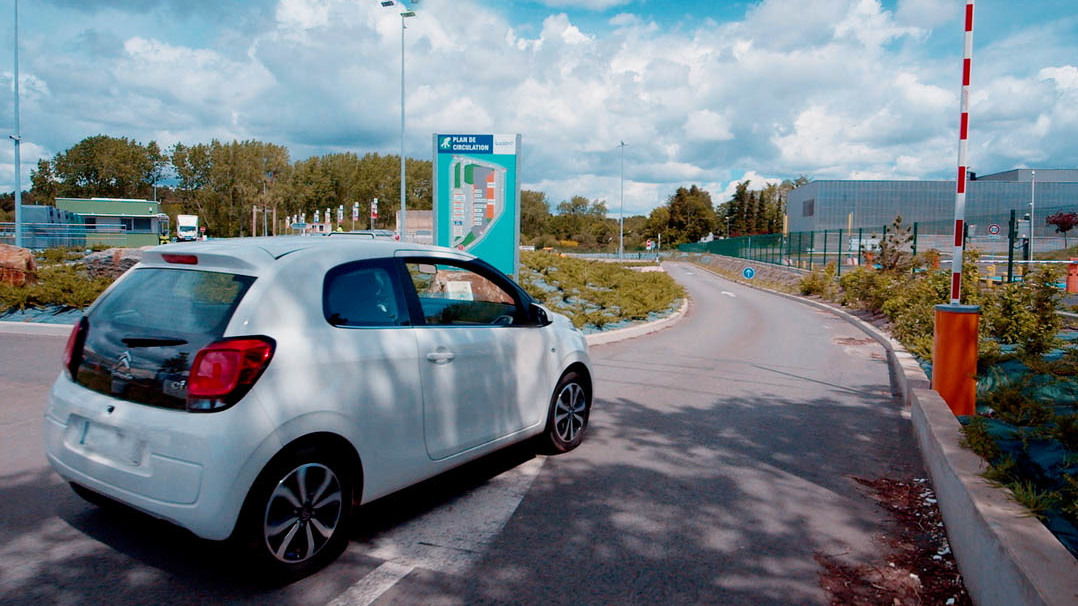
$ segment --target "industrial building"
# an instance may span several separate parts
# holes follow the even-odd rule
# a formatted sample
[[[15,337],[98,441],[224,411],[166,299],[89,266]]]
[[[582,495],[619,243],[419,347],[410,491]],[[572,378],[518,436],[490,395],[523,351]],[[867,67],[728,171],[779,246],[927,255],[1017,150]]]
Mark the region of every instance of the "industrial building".
[[[897,215],[901,215],[906,226],[917,222],[921,236],[948,233],[953,229],[956,181],[915,181],[817,180],[790,191],[787,202],[789,232],[812,232],[853,228],[878,229],[892,223]],[[1060,211],[1078,212],[1078,169],[1017,169],[983,176],[970,173],[967,189],[965,214],[972,238],[1005,238],[1011,210],[1015,210],[1018,219],[1033,212],[1034,239],[1043,244],[1039,249],[1062,247],[1062,239],[1046,221],[1047,216]]]

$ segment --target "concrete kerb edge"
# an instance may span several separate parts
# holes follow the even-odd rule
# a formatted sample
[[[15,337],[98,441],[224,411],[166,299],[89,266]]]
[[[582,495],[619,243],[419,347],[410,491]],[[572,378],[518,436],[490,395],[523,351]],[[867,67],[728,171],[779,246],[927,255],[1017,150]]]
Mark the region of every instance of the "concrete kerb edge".
[[[879,342],[887,352],[893,380],[903,399],[911,408],[911,422],[923,459],[931,477],[952,550],[972,599],[977,605],[1022,606],[1060,606],[1078,604],[1078,560],[1040,523],[1014,502],[1006,490],[989,484],[981,475],[985,466],[979,456],[960,445],[960,424],[938,393],[931,390],[927,376],[912,355],[883,332],[845,311],[820,302],[738,281],[738,283],[827,311],[849,322]],[[698,265],[702,269],[727,280],[724,276]]]
[[[72,325],[68,324],[53,324],[47,323],[25,322],[0,321],[0,333],[5,334],[18,334],[48,336],[68,336],[72,330]]]
[[[664,329],[678,322],[685,316],[690,305],[690,299],[686,296],[678,310],[673,314],[655,321],[606,332],[595,333],[587,335],[586,339],[589,346],[607,344],[638,337]]]

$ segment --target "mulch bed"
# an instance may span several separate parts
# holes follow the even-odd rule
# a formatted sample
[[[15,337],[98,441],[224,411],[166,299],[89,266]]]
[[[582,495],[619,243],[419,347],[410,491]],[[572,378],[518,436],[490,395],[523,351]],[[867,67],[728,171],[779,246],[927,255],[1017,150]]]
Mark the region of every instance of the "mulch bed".
[[[814,557],[823,568],[820,577],[821,585],[830,593],[832,606],[917,606],[921,605],[968,606],[972,605],[951,552],[935,496],[927,480],[902,481],[886,478],[871,480],[853,478],[867,488],[869,493],[890,516],[894,524],[885,531],[883,540],[887,550],[880,561],[871,564],[854,566],[829,556],[818,554]]]

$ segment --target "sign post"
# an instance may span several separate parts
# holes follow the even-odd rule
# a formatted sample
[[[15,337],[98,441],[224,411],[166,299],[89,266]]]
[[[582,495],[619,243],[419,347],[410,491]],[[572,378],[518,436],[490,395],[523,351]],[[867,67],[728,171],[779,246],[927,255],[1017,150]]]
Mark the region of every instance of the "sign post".
[[[483,259],[507,275],[515,276],[519,265],[521,141],[521,135],[475,134],[471,135],[435,134],[433,138],[433,187],[434,191],[433,236],[435,244],[467,251]]]

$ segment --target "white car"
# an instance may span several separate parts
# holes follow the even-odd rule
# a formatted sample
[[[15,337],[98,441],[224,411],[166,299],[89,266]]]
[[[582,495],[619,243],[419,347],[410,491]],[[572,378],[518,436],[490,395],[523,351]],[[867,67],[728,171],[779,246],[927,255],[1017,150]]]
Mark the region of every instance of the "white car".
[[[47,456],[52,466],[81,495],[94,502],[112,499],[179,525],[208,540],[239,539],[276,572],[301,575],[333,559],[346,544],[353,505],[369,502],[503,447],[534,437],[553,452],[570,450],[582,442],[592,402],[592,374],[585,338],[566,318],[541,307],[508,278],[476,257],[446,248],[354,238],[294,237],[225,240],[161,246],[145,251],[141,262],[103,293],[74,328],[64,353],[64,369],[51,390],[44,423]]]

